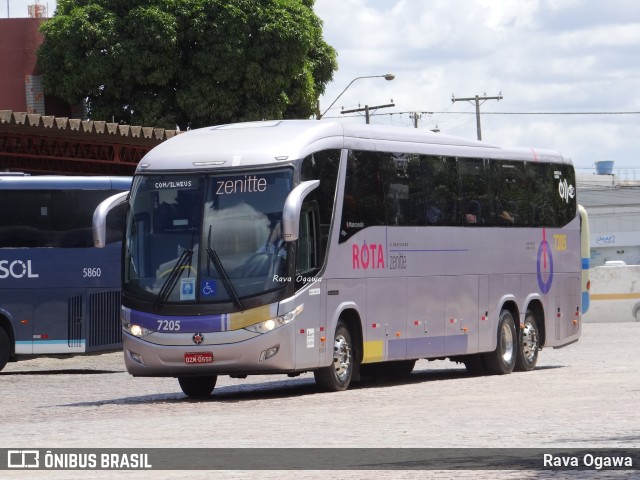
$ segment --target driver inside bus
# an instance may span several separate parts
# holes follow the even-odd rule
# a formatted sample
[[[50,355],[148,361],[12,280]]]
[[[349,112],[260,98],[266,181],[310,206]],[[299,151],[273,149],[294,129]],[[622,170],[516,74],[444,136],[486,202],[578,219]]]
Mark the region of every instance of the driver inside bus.
[[[284,256],[286,254],[285,245],[282,232],[282,226],[280,221],[271,220],[270,231],[267,241],[264,245],[259,248],[257,253],[265,253],[276,254],[280,256]]]

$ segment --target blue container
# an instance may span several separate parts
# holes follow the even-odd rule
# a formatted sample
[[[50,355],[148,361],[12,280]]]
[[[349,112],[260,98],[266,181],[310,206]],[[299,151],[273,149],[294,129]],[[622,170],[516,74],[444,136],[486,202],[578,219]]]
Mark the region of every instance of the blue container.
[[[611,175],[613,170],[614,161],[597,161],[599,162],[595,162],[596,169],[596,173],[599,175]]]

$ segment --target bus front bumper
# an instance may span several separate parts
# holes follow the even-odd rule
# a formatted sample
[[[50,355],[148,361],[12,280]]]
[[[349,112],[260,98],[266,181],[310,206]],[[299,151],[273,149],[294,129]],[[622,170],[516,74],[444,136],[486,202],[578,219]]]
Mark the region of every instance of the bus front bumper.
[[[156,344],[123,332],[123,344],[125,364],[128,372],[134,376],[158,376],[165,377],[218,375],[283,373],[295,371],[295,347],[291,329],[286,327],[236,343],[224,343],[192,345],[168,345]],[[217,333],[208,334],[206,332],[202,334],[205,338],[209,335],[221,335]]]

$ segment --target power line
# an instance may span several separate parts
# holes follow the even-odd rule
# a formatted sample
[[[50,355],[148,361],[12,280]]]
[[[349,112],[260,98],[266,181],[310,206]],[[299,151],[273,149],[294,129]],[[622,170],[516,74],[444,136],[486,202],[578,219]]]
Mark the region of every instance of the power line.
[[[484,115],[627,115],[640,114],[640,111],[633,111],[611,112],[603,112],[589,111],[587,112],[485,112]],[[460,113],[471,114],[474,112],[433,112],[436,113]]]
[[[343,114],[360,112],[364,111],[365,113],[366,123],[369,124],[370,122],[370,116],[374,114],[371,110],[376,110],[380,108],[386,108],[393,107],[396,105],[393,103],[388,104],[373,106],[365,105],[365,108],[359,108],[347,110],[343,110],[339,113]]]
[[[583,112],[483,112],[484,115],[635,115],[640,114],[640,111],[587,111]],[[420,114],[439,114],[462,115],[475,115],[475,112],[461,111],[421,111],[411,110],[413,111],[389,112],[375,115],[398,115],[407,114],[411,115]]]

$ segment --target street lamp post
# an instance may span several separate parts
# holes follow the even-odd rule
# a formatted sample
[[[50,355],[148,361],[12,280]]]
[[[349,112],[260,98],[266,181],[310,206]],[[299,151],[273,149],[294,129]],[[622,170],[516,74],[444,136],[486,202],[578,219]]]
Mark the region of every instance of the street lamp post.
[[[319,106],[318,108],[317,119],[320,120],[331,108],[336,102],[346,91],[354,82],[360,79],[371,78],[383,78],[388,81],[394,80],[395,76],[396,75],[389,73],[383,75],[363,76],[357,77],[352,80],[345,88],[334,100],[325,111],[324,113],[320,113]]]

